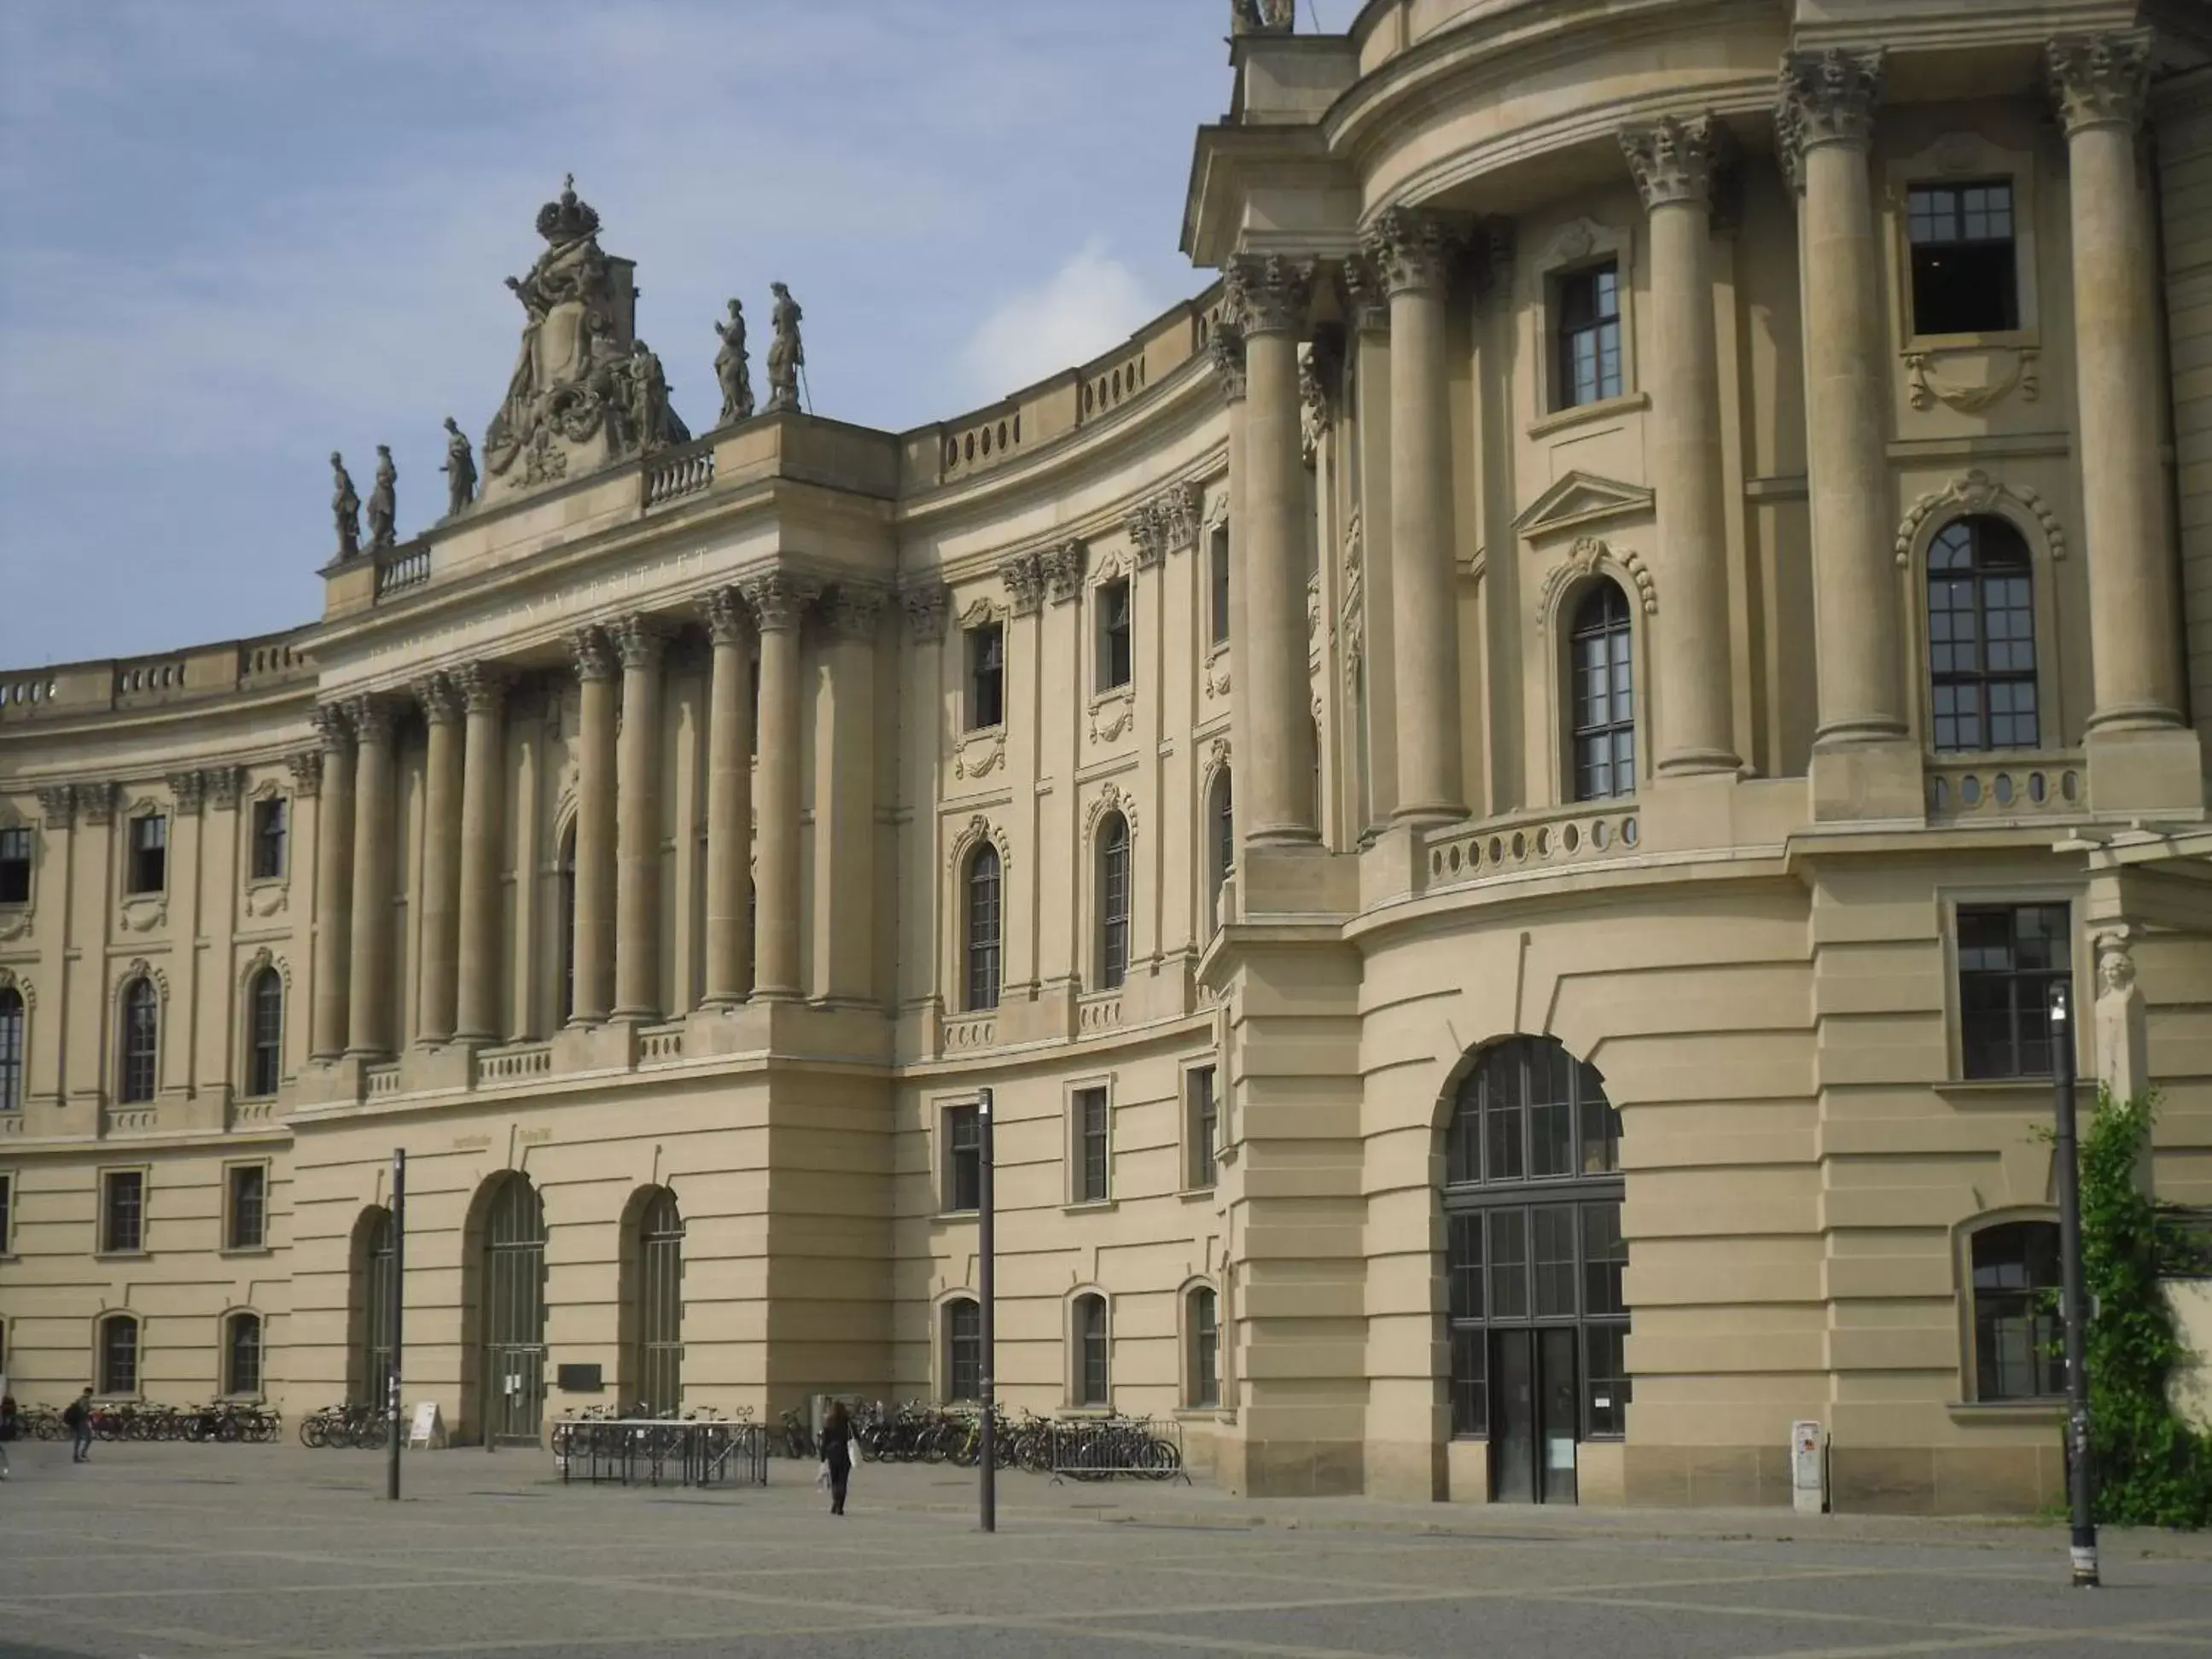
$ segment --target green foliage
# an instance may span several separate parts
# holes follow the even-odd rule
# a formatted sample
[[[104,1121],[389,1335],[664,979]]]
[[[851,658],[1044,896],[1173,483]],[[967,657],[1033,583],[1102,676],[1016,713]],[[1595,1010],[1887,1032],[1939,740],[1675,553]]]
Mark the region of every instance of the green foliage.
[[[2117,1102],[2100,1091],[2097,1109],[2081,1136],[2081,1188],[2085,1279],[2094,1310],[2087,1342],[2099,1519],[2114,1524],[2202,1528],[2212,1524],[2212,1440],[2179,1417],[2170,1403],[2168,1384],[2175,1370],[2191,1362],[2160,1285],[2160,1268],[2182,1249],[2178,1233],[2137,1182],[2138,1170],[2148,1146],[2155,1115],[2154,1101]]]

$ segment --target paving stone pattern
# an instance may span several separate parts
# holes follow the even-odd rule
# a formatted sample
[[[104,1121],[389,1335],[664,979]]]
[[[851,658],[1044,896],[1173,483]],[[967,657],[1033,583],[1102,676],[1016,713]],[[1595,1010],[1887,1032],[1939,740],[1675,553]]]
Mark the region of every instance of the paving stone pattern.
[[[2106,1590],[2070,1591],[2057,1528],[1734,1513],[1477,1509],[1240,1500],[1201,1486],[1054,1486],[1034,1475],[1006,1477],[997,1536],[975,1529],[972,1474],[947,1468],[860,1468],[848,1517],[830,1517],[805,1465],[776,1462],[769,1491],[712,1492],[561,1487],[544,1455],[459,1451],[410,1455],[405,1502],[386,1503],[380,1457],[281,1448],[102,1445],[78,1468],[63,1445],[15,1445],[15,1478],[0,1486],[0,1654],[15,1659],[367,1655],[581,1659],[641,1655],[929,1659],[1182,1653],[1360,1659],[1398,1655],[1878,1657],[1969,1652],[2035,1659],[2212,1653],[2212,1550],[2204,1540],[2124,1534],[2109,1540]]]

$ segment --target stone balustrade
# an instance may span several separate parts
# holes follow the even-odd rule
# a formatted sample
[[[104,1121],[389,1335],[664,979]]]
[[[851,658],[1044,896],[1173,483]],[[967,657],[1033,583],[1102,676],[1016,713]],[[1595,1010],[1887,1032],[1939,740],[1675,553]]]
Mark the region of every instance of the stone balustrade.
[[[552,1044],[549,1042],[525,1042],[483,1050],[477,1056],[477,1077],[479,1086],[527,1081],[549,1076],[552,1073]]]
[[[709,489],[715,476],[715,453],[712,441],[704,440],[648,455],[643,462],[644,502],[650,508]]]
[[[429,544],[421,543],[392,550],[377,556],[374,593],[379,600],[428,584],[432,575],[432,554]]]
[[[1927,772],[1927,812],[1930,823],[1984,822],[2083,813],[2087,807],[2083,757],[2063,752],[2005,758],[1985,755],[1931,763]]]
[[[682,1060],[684,1052],[684,1027],[681,1023],[641,1029],[638,1034],[638,1060],[640,1066]]]
[[[1431,891],[1499,877],[1525,874],[1571,863],[1587,863],[1634,855],[1641,838],[1634,801],[1626,799],[1608,803],[1584,803],[1437,829],[1425,834],[1422,842]]]

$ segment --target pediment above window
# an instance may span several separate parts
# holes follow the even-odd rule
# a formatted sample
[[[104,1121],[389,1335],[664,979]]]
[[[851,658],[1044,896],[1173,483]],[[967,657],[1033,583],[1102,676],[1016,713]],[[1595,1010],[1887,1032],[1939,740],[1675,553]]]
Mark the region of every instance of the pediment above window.
[[[1543,491],[1515,520],[1517,533],[1533,544],[1584,533],[1589,526],[1652,514],[1655,496],[1649,488],[1571,470]]]

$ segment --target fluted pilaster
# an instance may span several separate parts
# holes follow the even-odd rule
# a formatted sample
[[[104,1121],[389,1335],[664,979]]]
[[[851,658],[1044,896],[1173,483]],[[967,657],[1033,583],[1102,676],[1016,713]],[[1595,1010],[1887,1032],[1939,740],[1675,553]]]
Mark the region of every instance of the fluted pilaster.
[[[705,1001],[709,1006],[732,1006],[750,996],[753,982],[753,942],[751,932],[752,747],[755,717],[750,669],[753,627],[750,611],[737,590],[726,588],[711,592],[703,601],[712,652],[709,696]]]
[[[755,613],[761,635],[760,756],[757,773],[758,824],[755,995],[766,1000],[797,999],[804,994],[800,976],[800,750],[802,740],[801,626],[805,613],[820,591],[817,583],[780,571],[755,578],[744,585],[744,594]]]
[[[363,696],[349,701],[345,714],[355,739],[354,820],[349,1012],[345,1052],[367,1057],[382,1057],[393,1051],[399,990],[393,969],[393,868],[396,848],[394,742],[398,706],[386,697]]]
[[[505,713],[511,678],[495,665],[473,662],[455,671],[451,679],[465,708],[460,840],[458,1006],[455,1034],[465,1042],[495,1042],[504,1034],[505,1023],[501,1006],[501,852],[506,808]]]
[[[577,807],[575,818],[573,1022],[585,1023],[605,1020],[614,1007],[616,942],[616,702],[617,665],[612,646],[599,629],[586,628],[572,635],[569,643],[580,690]]]

